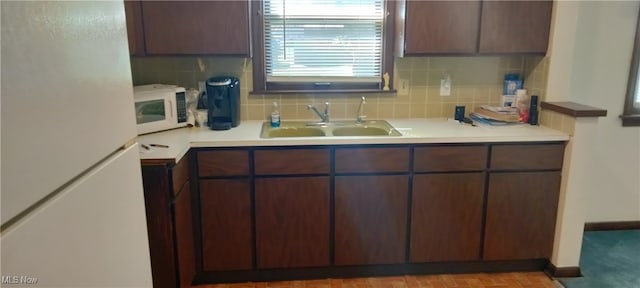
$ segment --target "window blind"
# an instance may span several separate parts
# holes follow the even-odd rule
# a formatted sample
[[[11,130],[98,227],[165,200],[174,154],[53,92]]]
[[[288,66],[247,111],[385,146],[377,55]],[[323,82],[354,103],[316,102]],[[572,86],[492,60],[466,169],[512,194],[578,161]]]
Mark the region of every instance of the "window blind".
[[[382,49],[383,0],[264,0],[265,69],[267,82],[368,82],[381,83]]]

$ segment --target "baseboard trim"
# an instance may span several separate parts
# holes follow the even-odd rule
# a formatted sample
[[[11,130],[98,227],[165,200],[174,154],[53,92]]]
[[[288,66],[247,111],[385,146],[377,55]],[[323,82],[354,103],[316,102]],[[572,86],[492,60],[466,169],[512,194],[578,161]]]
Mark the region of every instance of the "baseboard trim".
[[[640,229],[640,221],[618,221],[614,222],[599,222],[585,223],[584,227],[584,231],[597,231],[620,230],[631,230]]]
[[[552,263],[550,261],[545,270],[545,271],[549,276],[554,277],[582,277],[580,267],[557,267]]]
[[[292,268],[253,270],[223,271],[202,271],[196,274],[193,285],[224,283],[253,282],[299,280],[335,278],[374,277],[405,275],[454,274],[467,273],[521,272],[528,271],[544,271],[550,261],[546,259],[531,259],[529,260],[491,261],[414,263],[379,265],[353,266],[338,266],[307,268]]]

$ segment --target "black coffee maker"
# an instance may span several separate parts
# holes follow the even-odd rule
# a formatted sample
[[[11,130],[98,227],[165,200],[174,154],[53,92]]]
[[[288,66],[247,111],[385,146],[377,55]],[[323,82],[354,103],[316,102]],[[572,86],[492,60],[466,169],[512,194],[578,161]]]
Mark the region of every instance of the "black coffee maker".
[[[208,126],[213,130],[226,130],[239,125],[240,119],[240,88],[239,79],[227,76],[220,76],[210,78],[205,82],[207,98],[208,118]]]

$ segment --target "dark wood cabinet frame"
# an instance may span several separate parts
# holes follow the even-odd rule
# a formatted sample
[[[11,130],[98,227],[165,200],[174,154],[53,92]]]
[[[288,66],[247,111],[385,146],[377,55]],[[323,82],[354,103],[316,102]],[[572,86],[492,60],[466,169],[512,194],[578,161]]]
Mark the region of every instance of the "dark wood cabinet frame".
[[[486,1],[482,0],[464,1],[426,1],[396,0],[395,32],[395,55],[399,57],[412,56],[464,56],[518,54],[535,55],[544,55],[547,50],[551,20],[552,0],[536,1]]]
[[[388,0],[384,0],[384,10],[385,16],[383,22],[383,29],[382,74],[389,73],[389,91],[383,91],[379,83],[331,83],[331,85],[316,85],[313,83],[286,83],[282,82],[274,83],[268,83],[266,80],[264,39],[263,18],[263,8],[262,1],[252,0],[251,11],[251,33],[253,48],[253,89],[252,94],[277,94],[300,93],[322,94],[329,93],[394,93],[393,80],[394,55],[393,51],[395,24],[395,8],[394,1]]]
[[[125,12],[130,53],[131,56],[194,56],[203,55],[245,57],[251,57],[251,23],[250,6],[258,0],[195,1],[158,1],[124,0]]]
[[[191,155],[187,153],[181,161],[177,163],[170,161],[158,160],[142,161],[142,173],[150,253],[151,267],[153,287],[190,287],[196,270],[196,263],[194,249],[194,222],[200,218],[193,217],[194,197],[193,181],[190,181],[191,171],[195,171],[190,165],[196,162],[191,159]]]
[[[411,248],[411,213],[414,175],[444,175],[460,173],[481,173],[484,182],[481,226],[482,232],[480,247],[486,247],[485,220],[490,175],[509,174],[523,172],[542,173],[549,172],[560,173],[562,154],[556,152],[564,150],[565,142],[533,142],[531,143],[417,144],[305,146],[284,147],[192,148],[193,153],[212,151],[245,151],[249,157],[248,174],[231,176],[211,175],[198,177],[196,169],[192,170],[192,179],[244,179],[250,182],[250,195],[252,242],[252,262],[251,269],[219,271],[207,271],[203,269],[201,219],[194,219],[196,262],[197,273],[194,279],[194,284],[303,279],[392,275],[475,272],[542,271],[549,265],[550,250],[541,254],[537,254],[539,258],[518,258],[502,260],[484,260],[483,251],[478,251],[479,256],[478,260],[426,262],[410,262]],[[337,265],[335,255],[336,243],[329,241],[329,265],[325,267],[300,267],[260,269],[256,257],[256,242],[255,183],[257,179],[283,179],[301,177],[329,177],[330,181],[329,212],[329,239],[335,239],[336,228],[335,177],[386,176],[407,176],[408,192],[406,218],[406,237],[404,245],[405,249],[401,263],[389,264],[355,265],[343,266]],[[254,165],[256,152],[274,151],[273,156],[279,153],[300,152],[310,149],[329,150],[329,172],[311,171],[296,175],[291,170],[277,173],[257,175]],[[385,170],[358,172],[360,170],[340,172],[336,170],[336,152],[341,150],[370,148],[386,150],[407,149],[409,154],[408,165],[406,170],[391,167]],[[455,147],[477,149],[488,151],[478,160],[473,160],[476,164],[454,171],[446,171],[422,165],[426,170],[416,170],[415,153],[420,148]],[[530,165],[516,165],[503,157],[514,151],[511,146],[522,149],[532,148],[532,155],[524,158]],[[543,249],[548,249],[547,244],[553,242],[553,232],[544,242]],[[430,155],[438,159],[447,159],[447,152]],[[201,215],[197,199],[193,208],[195,215]],[[554,231],[555,217],[553,223],[547,223],[546,230]],[[200,192],[195,186],[193,198],[200,199]],[[549,159],[535,156],[544,155],[559,159]],[[547,211],[549,215],[555,215],[555,211]],[[492,162],[503,166],[491,166]],[[193,168],[197,168],[197,163],[192,163]],[[197,186],[199,181],[191,181]]]
[[[565,142],[409,144],[194,148],[177,164],[169,160],[142,160],[142,170],[154,287],[188,287],[194,284],[416,274],[527,271],[541,271],[549,267],[557,209],[560,176]],[[336,258],[336,252],[346,251],[335,242],[338,231],[344,240],[355,235],[341,222],[336,206],[338,193],[349,191],[351,203],[359,203],[364,191],[376,190],[370,187],[401,187],[398,194],[403,205],[396,205],[389,220],[375,220],[381,223],[400,223],[400,243],[392,239],[368,246],[378,250],[376,256],[348,253]],[[310,223],[308,218],[298,223],[280,223],[274,218],[261,222],[263,226],[260,233],[269,233],[264,227],[295,227],[285,235],[267,236],[268,241],[294,241],[298,248],[294,252],[279,249],[275,255],[269,250],[258,251],[256,200],[256,182],[271,182],[272,188],[260,187],[262,195],[275,188],[282,198],[297,192],[293,190],[280,190],[305,179],[317,179],[314,199],[329,199],[309,217],[322,217],[328,211],[325,225],[299,237],[293,232],[302,223]],[[245,215],[239,243],[249,243],[236,247],[226,240],[227,249],[242,249],[243,261],[204,262],[203,212],[210,214],[215,207]],[[479,208],[482,212],[481,219],[474,219],[468,227],[477,231],[462,234],[445,226],[460,220],[428,219],[434,215],[413,210],[415,205],[423,205],[432,199],[442,199],[440,206],[466,200],[456,211],[474,210],[467,217],[476,217]],[[412,234],[412,230],[421,225],[441,225],[441,229],[427,226],[426,231],[441,231],[459,239],[455,242],[465,249],[463,253],[433,253],[435,243],[442,243],[443,239],[424,244],[410,242],[430,238],[424,234]],[[245,186],[228,186],[222,196],[202,207],[201,180],[224,183],[243,182]],[[500,242],[487,232],[522,243],[522,233],[536,233],[535,241],[522,249],[510,242],[507,250],[500,248]],[[298,205],[313,205],[312,201],[289,199],[281,204],[272,199],[260,207],[275,211]],[[304,251],[309,239],[321,237],[326,233],[327,245],[312,254]],[[373,229],[368,235],[374,235],[379,227],[364,220],[370,212],[361,204],[354,212],[362,224]],[[387,188],[372,194],[371,205],[379,205],[384,198],[397,193]],[[518,219],[503,220],[511,206],[531,212]],[[280,158],[306,159],[290,167]],[[436,191],[446,194],[447,189],[456,189],[455,195],[439,198]],[[296,215],[305,211],[297,207],[281,215]],[[464,184],[449,186],[448,181],[458,176]],[[233,251],[223,251],[215,257],[233,257]],[[355,184],[360,187],[352,191],[350,182],[377,179]],[[225,201],[240,208],[224,207]],[[224,222],[222,227],[232,227],[234,223]],[[515,189],[520,182],[530,185]],[[338,177],[344,188],[337,189]],[[545,193],[535,196],[541,186]],[[370,164],[351,163],[353,159]],[[432,184],[440,188],[430,192]],[[225,231],[207,231],[208,235]],[[461,238],[473,237],[468,243]],[[256,161],[262,166],[257,170]],[[313,163],[305,167],[304,162]]]

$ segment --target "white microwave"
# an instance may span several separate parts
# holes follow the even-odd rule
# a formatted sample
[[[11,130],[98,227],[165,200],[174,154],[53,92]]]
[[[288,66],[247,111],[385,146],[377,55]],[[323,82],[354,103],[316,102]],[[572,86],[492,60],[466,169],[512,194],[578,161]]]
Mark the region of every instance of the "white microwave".
[[[134,86],[134,97],[136,118],[138,135],[160,131],[187,126],[187,114],[185,88],[174,85],[152,84],[148,85]]]

